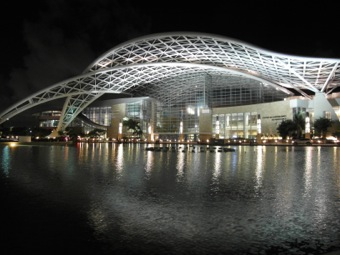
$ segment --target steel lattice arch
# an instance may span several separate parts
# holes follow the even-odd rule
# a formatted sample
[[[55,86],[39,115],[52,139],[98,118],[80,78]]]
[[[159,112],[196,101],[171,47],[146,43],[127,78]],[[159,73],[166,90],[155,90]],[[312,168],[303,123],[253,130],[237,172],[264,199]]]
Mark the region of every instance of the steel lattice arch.
[[[211,94],[218,94],[220,90],[236,89],[240,90],[261,89],[263,97],[271,97],[275,100],[284,96],[299,95],[309,98],[312,93],[321,93],[328,95],[338,89],[340,76],[339,59],[300,57],[273,52],[233,39],[217,35],[198,33],[169,33],[155,34],[131,40],[111,49],[97,59],[80,75],[58,83],[37,92],[5,110],[0,116],[0,124],[20,113],[32,107],[57,99],[66,98],[59,123],[58,130],[63,130],[71,123],[74,118],[93,102],[106,93],[127,94],[134,96],[149,96],[169,105],[175,104],[189,91],[206,89],[207,83],[211,88]],[[212,100],[213,106],[219,106],[219,103]],[[242,103],[246,103],[251,99],[247,98]]]

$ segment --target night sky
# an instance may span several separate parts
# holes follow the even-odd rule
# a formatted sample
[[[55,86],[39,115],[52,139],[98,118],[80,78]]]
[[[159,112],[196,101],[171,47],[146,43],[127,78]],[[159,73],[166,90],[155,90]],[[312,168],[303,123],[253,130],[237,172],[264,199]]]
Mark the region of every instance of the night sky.
[[[139,1],[125,0],[121,1],[107,0],[61,0],[41,1],[34,0],[21,2],[2,3],[1,32],[0,112],[11,105],[37,91],[79,74],[99,56],[119,44],[137,37],[155,33],[181,31],[210,33],[236,39],[275,52],[303,56],[334,58],[340,58],[340,45],[338,41],[338,15],[334,2],[320,1],[316,2],[292,1],[212,1]]]

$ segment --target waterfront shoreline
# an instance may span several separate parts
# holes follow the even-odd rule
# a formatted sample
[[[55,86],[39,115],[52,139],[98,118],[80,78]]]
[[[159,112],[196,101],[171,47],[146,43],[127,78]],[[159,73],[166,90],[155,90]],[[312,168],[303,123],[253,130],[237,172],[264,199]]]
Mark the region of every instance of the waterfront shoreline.
[[[168,146],[175,145],[180,146],[178,145],[195,146],[212,146],[216,147],[237,146],[279,146],[300,147],[304,147],[308,146],[315,147],[339,147],[339,144],[301,144],[297,145],[289,143],[279,143],[281,142],[273,143],[258,143],[254,144],[244,143],[235,143],[215,144],[209,143],[177,142],[164,142],[160,143],[154,142],[127,142],[105,141],[90,141],[92,142],[86,141],[87,142],[80,141],[76,142],[70,141],[64,142],[66,141],[33,141],[29,142],[9,141],[1,141],[0,144],[15,145],[52,145],[67,146],[79,144],[101,144],[105,143],[110,144],[141,144],[157,146]]]

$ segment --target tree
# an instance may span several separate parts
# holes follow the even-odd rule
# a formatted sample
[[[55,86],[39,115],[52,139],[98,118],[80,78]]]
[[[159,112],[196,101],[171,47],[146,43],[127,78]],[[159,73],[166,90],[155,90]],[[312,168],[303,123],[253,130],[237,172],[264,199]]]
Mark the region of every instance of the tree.
[[[325,135],[326,135],[328,128],[332,126],[332,123],[330,119],[324,117],[320,117],[314,121],[314,129],[316,134],[322,137]]]
[[[141,137],[143,133],[142,128],[141,130],[140,123],[138,121],[131,119],[126,119],[128,120],[123,120],[123,126],[125,126],[126,127],[128,131],[132,131],[133,136],[134,135],[138,135],[136,136]]]
[[[302,133],[305,128],[305,119],[303,114],[299,112],[300,113],[296,113],[293,118],[294,126],[295,124],[296,137],[299,138],[302,136]]]
[[[32,129],[32,134],[30,135],[37,137],[46,137],[50,135],[51,134],[51,130],[45,128],[35,127],[33,128]]]
[[[289,136],[292,136],[296,131],[296,126],[293,120],[287,119],[288,120],[284,120],[278,125],[277,129],[281,137],[282,136],[284,140],[285,139]]]
[[[305,119],[303,114],[301,113],[297,113],[293,116],[293,120],[289,119],[285,120],[282,121],[277,128],[277,129],[279,133],[283,138],[284,139],[288,136],[293,136],[299,138],[302,136],[303,131],[305,128]]]

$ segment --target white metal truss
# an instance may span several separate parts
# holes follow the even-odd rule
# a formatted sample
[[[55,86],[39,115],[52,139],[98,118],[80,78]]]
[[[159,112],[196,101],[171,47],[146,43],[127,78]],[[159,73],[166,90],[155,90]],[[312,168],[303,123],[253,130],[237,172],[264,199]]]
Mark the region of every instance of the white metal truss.
[[[80,75],[56,84],[38,92],[10,107],[0,114],[0,124],[21,112],[42,103],[61,98],[66,98],[58,129],[63,130],[86,107],[105,93],[128,93],[132,95],[150,95],[163,102],[175,101],[178,94],[188,89],[194,89],[193,86],[202,86],[204,78],[208,75],[212,77],[212,82],[216,87],[237,86],[247,87],[265,85],[291,95],[294,90],[308,98],[306,91],[330,93],[336,89],[339,85],[340,74],[339,59],[311,58],[287,55],[271,52],[240,41],[216,35],[195,33],[179,33],[166,33],[137,38],[117,46],[101,56],[96,60]]]

